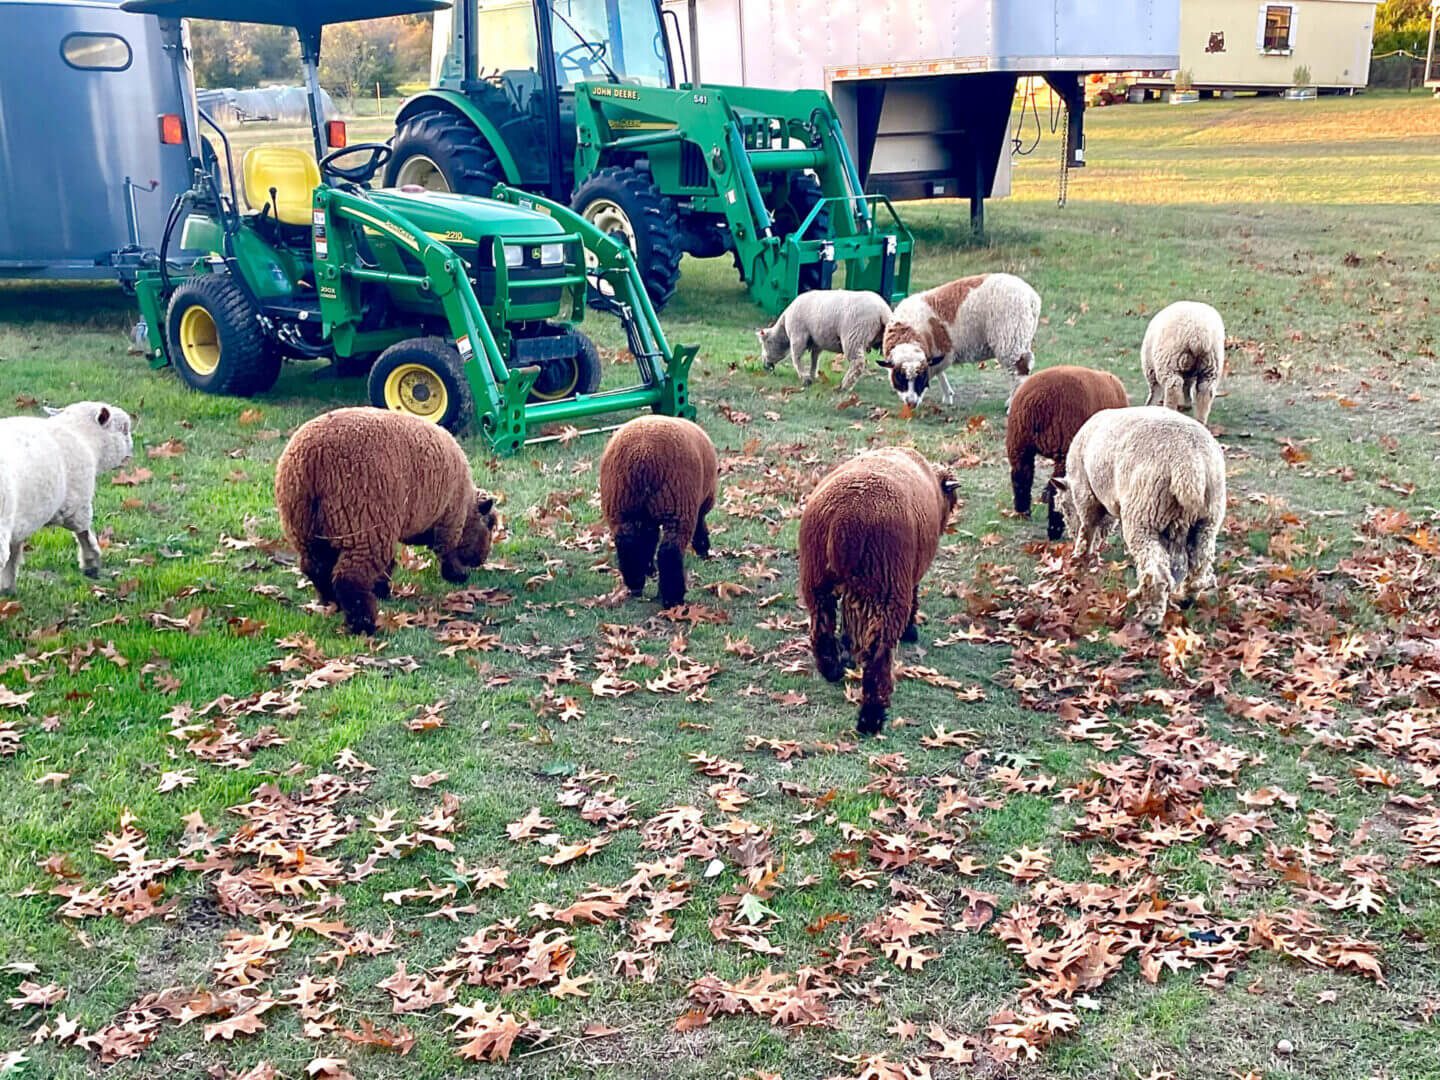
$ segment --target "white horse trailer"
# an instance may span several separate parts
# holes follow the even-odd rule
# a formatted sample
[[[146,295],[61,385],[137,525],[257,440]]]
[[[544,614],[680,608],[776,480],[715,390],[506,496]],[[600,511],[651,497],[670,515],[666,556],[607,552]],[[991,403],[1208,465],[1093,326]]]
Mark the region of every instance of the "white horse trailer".
[[[976,228],[981,224],[984,198],[1008,192],[1009,116],[1019,78],[1042,75],[1067,106],[1067,165],[1084,166],[1084,75],[1100,72],[1175,69],[1179,59],[1179,0],[665,0],[689,32],[671,45],[679,57],[683,45],[691,81],[789,88],[822,88],[830,91],[846,127],[866,189],[898,199],[970,197]]]
[[[162,142],[161,117],[181,113],[183,100],[165,56],[158,18],[120,12],[117,0],[0,0],[0,38],[9,43],[0,52],[0,278],[114,278],[118,252],[157,244],[174,196],[190,186],[186,147]]]

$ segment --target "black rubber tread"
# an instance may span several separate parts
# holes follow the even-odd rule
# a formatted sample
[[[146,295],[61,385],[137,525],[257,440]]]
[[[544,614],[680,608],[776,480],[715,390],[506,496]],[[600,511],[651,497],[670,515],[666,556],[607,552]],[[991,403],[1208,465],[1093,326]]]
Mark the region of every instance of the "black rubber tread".
[[[787,237],[798,228],[813,207],[825,197],[818,179],[808,174],[800,173],[791,178],[786,203],[774,212],[774,229],[778,236]],[[820,288],[823,282],[821,263],[810,263],[802,267],[799,279],[799,292],[805,292]],[[811,238],[829,236],[829,208],[821,211],[807,236]]]
[[[634,167],[606,167],[596,171],[577,188],[572,199],[572,208],[583,215],[585,206],[601,197],[614,201],[622,208],[635,231],[635,255],[643,283],[654,307],[659,311],[673,296],[680,277],[680,265],[683,252],[678,212],[673,201],[659,190],[648,170]]]
[[[439,109],[416,112],[400,125],[392,142],[393,155],[385,170],[384,180],[385,186],[394,187],[404,162],[421,153],[433,161],[444,175],[452,193],[489,197],[496,184],[504,180],[503,170],[495,153],[470,121],[455,113]]]
[[[373,365],[368,376],[367,391],[370,404],[376,408],[387,409],[383,387],[390,373],[404,364],[420,364],[435,371],[445,386],[448,400],[446,411],[438,422],[440,426],[454,434],[461,434],[474,418],[473,394],[466,378],[458,349],[448,339],[437,337],[404,339],[383,351]]]
[[[166,326],[170,360],[183,381],[196,390],[223,396],[249,397],[268,391],[279,377],[283,359],[267,340],[259,320],[259,312],[245,289],[228,275],[221,273],[192,278],[179,286],[172,295],[167,309]],[[220,351],[219,363],[215,371],[207,375],[194,371],[186,362],[179,342],[179,323],[184,312],[194,306],[201,306],[215,323]]]

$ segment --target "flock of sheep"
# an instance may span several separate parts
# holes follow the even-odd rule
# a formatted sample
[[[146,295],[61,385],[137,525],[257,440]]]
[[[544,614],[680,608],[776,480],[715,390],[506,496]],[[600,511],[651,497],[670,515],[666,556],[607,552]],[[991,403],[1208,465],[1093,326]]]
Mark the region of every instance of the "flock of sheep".
[[[1213,307],[1188,301],[1170,305],[1150,322],[1140,350],[1148,405],[1134,408],[1114,375],[1066,365],[1031,373],[1041,301],[1034,289],[1013,274],[987,274],[954,281],[906,299],[893,310],[874,293],[834,291],[804,293],[759,337],[767,369],[788,353],[803,383],[813,382],[821,353],[838,352],[848,360],[843,389],[855,385],[873,348],[903,404],[914,409],[937,377],[946,402],[954,401],[946,371],[953,364],[995,359],[1011,378],[1006,440],[1016,511],[1029,515],[1036,456],[1056,463],[1045,492],[1051,540],[1072,531],[1077,561],[1098,550],[1117,521],[1139,583],[1131,593],[1143,623],[1159,625],[1171,599],[1183,602],[1214,586],[1213,555],[1225,508],[1225,462],[1205,423],[1224,368],[1225,327]],[[497,522],[493,497],[475,486],[464,451],[449,433],[416,417],[367,408],[345,408],[322,415],[299,428],[276,463],[275,499],[284,530],[321,601],[337,604],[352,632],[373,633],[380,599],[388,597],[399,542],[432,548],[444,579],[458,584],[488,559]],[[909,449],[891,447],[863,452],[826,474],[805,502],[799,529],[799,595],[809,614],[811,647],[819,674],[835,683],[853,662],[863,671],[859,732],[882,730],[893,690],[892,655],[897,643],[916,640],[919,590],[957,500],[957,478]],[[716,501],[719,459],[705,430],[688,420],[645,415],[618,428],[600,458],[600,497],[624,585],[636,596],[654,575],[664,607],[684,602],[686,550],[709,555],[707,517]],[[25,540],[49,523],[75,532],[82,571],[96,575],[100,556],[91,527],[95,476],[124,462],[132,453],[130,417],[115,406],[86,401],[43,417],[0,420],[0,592],[13,589]],[[1177,411],[1188,401],[1195,418]]]

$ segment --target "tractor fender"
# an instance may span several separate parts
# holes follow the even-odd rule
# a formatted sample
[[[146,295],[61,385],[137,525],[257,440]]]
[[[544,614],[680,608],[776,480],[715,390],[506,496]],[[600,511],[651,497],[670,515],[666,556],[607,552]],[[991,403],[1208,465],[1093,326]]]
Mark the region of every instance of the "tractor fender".
[[[504,173],[504,182],[518,185],[521,181],[519,168],[509,149],[501,137],[497,126],[486,116],[461,92],[441,89],[431,89],[411,96],[402,103],[395,120],[397,128],[413,115],[419,112],[442,110],[457,113],[473,125],[495,155]]]

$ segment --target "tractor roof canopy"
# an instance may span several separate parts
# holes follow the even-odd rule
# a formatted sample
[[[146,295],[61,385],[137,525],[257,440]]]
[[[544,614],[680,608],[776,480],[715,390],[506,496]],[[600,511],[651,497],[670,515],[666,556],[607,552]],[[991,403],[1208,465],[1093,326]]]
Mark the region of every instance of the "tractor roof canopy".
[[[450,8],[450,0],[125,0],[120,8],[131,13],[155,15],[164,18],[230,21],[285,26],[312,32],[331,24],[434,11]]]

